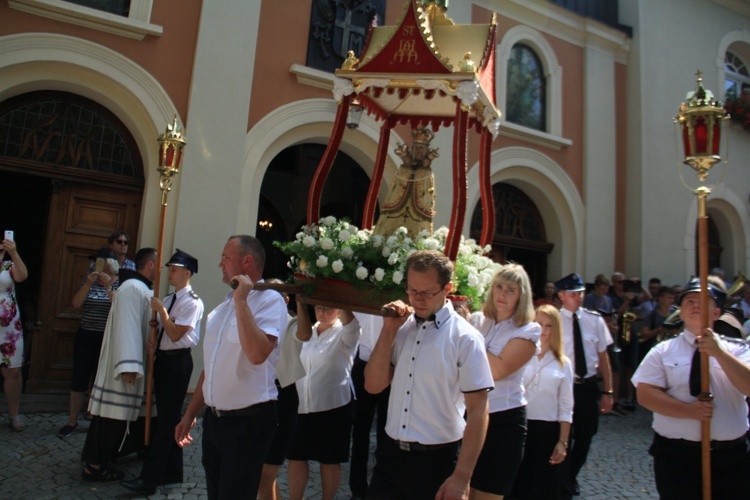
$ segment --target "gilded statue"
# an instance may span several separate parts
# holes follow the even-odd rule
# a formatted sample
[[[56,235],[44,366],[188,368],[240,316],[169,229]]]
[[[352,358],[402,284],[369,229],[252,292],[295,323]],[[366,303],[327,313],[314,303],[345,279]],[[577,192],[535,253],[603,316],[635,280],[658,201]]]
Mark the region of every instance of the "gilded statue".
[[[432,235],[435,200],[434,177],[431,168],[431,161],[439,156],[438,149],[432,149],[428,146],[435,135],[432,131],[424,127],[412,129],[412,146],[410,150],[406,144],[398,144],[395,153],[403,161],[390,185],[386,201],[381,206],[380,215],[373,233],[388,236],[401,226],[406,227],[409,237],[415,237],[421,230],[426,230]]]

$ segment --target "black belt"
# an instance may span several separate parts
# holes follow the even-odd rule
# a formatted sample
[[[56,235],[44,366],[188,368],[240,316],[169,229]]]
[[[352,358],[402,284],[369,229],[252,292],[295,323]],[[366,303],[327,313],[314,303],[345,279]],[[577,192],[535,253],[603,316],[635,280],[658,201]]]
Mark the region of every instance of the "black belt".
[[[269,401],[260,403],[239,409],[231,410],[221,410],[214,407],[208,407],[212,414],[218,418],[235,417],[245,417],[256,416],[260,414],[264,406],[274,403],[274,401]]]
[[[396,440],[390,438],[394,445],[403,451],[410,452],[418,452],[433,451],[445,448],[456,445],[458,441],[454,442],[430,445],[427,445],[416,442],[408,442]]]
[[[574,380],[574,384],[579,384],[577,385],[596,382],[596,376],[592,376],[590,377],[585,378],[575,377]]]
[[[732,448],[737,446],[744,445],[747,437],[743,436],[736,439],[724,441],[718,440],[710,440],[710,450],[722,450]],[[701,448],[703,442],[699,441],[694,441],[682,439],[678,439],[666,438],[658,434],[655,434],[655,439],[666,444],[673,444],[693,448]]]
[[[183,354],[190,353],[191,349],[189,348],[185,348],[181,349],[166,350],[156,349],[156,355],[162,357],[166,357],[175,356]]]

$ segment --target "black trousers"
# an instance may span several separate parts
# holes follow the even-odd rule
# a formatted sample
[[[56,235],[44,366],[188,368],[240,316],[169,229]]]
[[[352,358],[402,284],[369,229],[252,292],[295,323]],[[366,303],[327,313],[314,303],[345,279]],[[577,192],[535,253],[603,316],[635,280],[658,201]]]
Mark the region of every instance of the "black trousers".
[[[278,421],[276,401],[272,400],[247,408],[253,415],[216,417],[210,409],[206,409],[203,420],[202,461],[206,476],[208,500],[232,500],[241,498],[256,499],[258,490],[263,463],[274,436]]]
[[[560,478],[561,464],[555,465],[550,464],[549,460],[558,441],[560,433],[560,422],[553,421],[528,420],[527,424],[528,428],[523,459],[518,474],[516,478],[513,493],[510,497],[522,500],[533,500],[537,499],[552,500],[557,500],[560,496],[561,483]]]
[[[118,451],[122,443],[128,425],[128,421],[106,418],[95,415],[92,418],[86,437],[82,453],[81,460],[87,464],[99,465],[102,467],[106,467],[115,461],[118,455]]]
[[[376,452],[376,464],[366,498],[370,500],[433,500],[442,484],[454,472],[461,442],[452,443],[438,449],[427,451],[403,451],[391,438],[387,437],[379,445]]]
[[[594,379],[581,384],[574,384],[574,405],[573,422],[571,428],[570,444],[567,459],[562,463],[563,487],[562,498],[571,498],[573,494],[573,487],[579,472],[585,463],[594,436],[598,430],[598,422],[600,409],[599,402],[600,397],[599,388]]]
[[[700,500],[702,496],[702,464],[700,443],[681,440],[667,439],[656,434],[649,452],[654,458],[654,471],[657,490],[662,500]],[[731,447],[711,450],[711,482],[712,498],[726,500],[750,498],[750,449],[747,439],[743,439]]]
[[[368,393],[364,388],[364,371],[367,363],[356,355],[352,370],[352,380],[354,385],[356,397],[354,419],[352,434],[352,442],[349,484],[353,497],[360,496],[364,497],[368,487],[368,463],[370,444],[370,435],[373,419],[377,410],[377,443],[382,442],[386,435],[384,429],[387,416],[388,402],[390,391],[390,386],[382,392],[375,395]]]
[[[157,351],[154,364],[154,390],[157,412],[157,424],[151,440],[150,456],[142,468],[140,477],[145,480],[161,483],[165,481],[172,482],[182,482],[183,472],[183,455],[182,448],[177,445],[174,438],[175,428],[181,419],[182,409],[193,368],[193,360],[189,349],[175,351],[168,351],[164,353]]]

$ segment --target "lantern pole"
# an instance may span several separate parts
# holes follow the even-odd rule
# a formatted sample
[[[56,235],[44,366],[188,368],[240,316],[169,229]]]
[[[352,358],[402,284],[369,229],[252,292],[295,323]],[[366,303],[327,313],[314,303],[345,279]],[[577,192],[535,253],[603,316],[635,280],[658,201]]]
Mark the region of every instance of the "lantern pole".
[[[682,103],[675,118],[683,144],[684,158],[683,162],[695,171],[699,186],[695,188],[688,186],[683,176],[683,169],[679,170],[682,183],[697,196],[698,212],[697,220],[698,230],[698,262],[701,290],[700,294],[701,314],[701,333],[712,326],[709,322],[708,265],[708,229],[707,198],[714,186],[707,183],[707,178],[713,166],[722,159],[719,154],[722,124],[728,117],[720,102],[715,100],[711,91],[704,88],[702,84],[702,73],[697,71],[697,89],[687,94],[686,102]],[[704,500],[711,500],[711,420],[701,420],[702,493]],[[713,397],[710,391],[709,356],[704,352],[700,352],[701,393],[697,396],[700,401],[712,401]],[[726,168],[727,159],[724,163]]]
[[[162,257],[166,217],[168,195],[171,189],[174,179],[179,172],[182,155],[182,151],[186,144],[186,140],[181,127],[177,124],[177,116],[175,115],[172,124],[168,124],[166,131],[157,138],[159,145],[159,161],[157,169],[159,173],[159,181],[161,193],[161,203],[156,262],[159,267],[154,277],[153,288],[155,294],[159,294]],[[153,388],[153,374],[156,345],[158,321],[157,312],[153,311],[149,324],[151,328],[150,333],[150,345],[154,347],[148,350],[148,363],[146,387],[146,407],[144,445],[149,445],[150,441]]]

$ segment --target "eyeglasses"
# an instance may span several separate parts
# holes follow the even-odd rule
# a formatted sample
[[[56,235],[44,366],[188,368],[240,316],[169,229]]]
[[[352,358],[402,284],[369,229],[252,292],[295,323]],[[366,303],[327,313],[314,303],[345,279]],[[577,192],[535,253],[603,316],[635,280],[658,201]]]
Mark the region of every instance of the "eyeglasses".
[[[431,292],[423,291],[419,292],[415,290],[405,286],[405,291],[409,296],[424,299],[434,297],[443,291],[444,287],[439,288],[436,292]]]
[[[126,240],[116,240],[117,243],[123,245],[127,245],[130,243]]]

